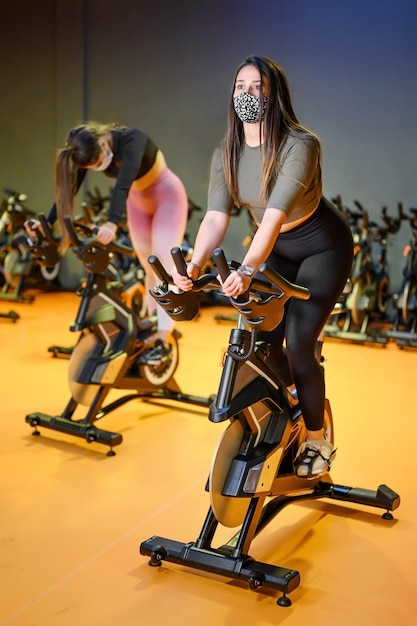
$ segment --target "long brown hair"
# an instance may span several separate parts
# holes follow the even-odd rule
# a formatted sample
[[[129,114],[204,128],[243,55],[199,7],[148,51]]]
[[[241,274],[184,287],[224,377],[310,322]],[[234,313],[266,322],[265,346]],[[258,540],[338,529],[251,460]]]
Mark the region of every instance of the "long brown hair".
[[[244,136],[243,123],[238,117],[234,109],[233,99],[236,77],[242,68],[251,65],[257,68],[261,76],[261,83],[260,98],[262,103],[264,96],[264,84],[268,85],[268,102],[260,126],[260,144],[263,137],[264,156],[261,177],[261,203],[266,204],[278,173],[278,158],[281,145],[286,136],[292,131],[299,131],[314,137],[313,133],[301,125],[293,109],[288,81],[284,70],[275,62],[267,57],[253,56],[248,56],[239,66],[236,71],[229,101],[227,127],[222,146],[222,157],[224,174],[229,191],[236,207],[240,207],[242,203],[239,197],[237,172],[239,160],[245,143]]]
[[[115,124],[102,124],[90,121],[79,125],[70,130],[65,147],[57,152],[55,163],[55,199],[57,210],[57,215],[62,235],[61,244],[61,253],[67,249],[69,242],[64,220],[64,215],[73,218],[73,203],[75,194],[77,190],[77,170],[93,164],[97,162],[100,154],[99,139],[104,137],[112,130],[119,127]]]

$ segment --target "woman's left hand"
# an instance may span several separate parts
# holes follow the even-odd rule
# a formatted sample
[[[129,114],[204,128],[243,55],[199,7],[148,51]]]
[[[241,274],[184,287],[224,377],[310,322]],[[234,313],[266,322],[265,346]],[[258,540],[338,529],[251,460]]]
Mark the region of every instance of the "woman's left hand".
[[[108,245],[114,240],[116,235],[117,225],[110,222],[107,223],[99,227],[96,234],[98,241],[104,245]]]
[[[219,275],[218,279],[222,284],[223,291],[226,296],[235,298],[242,294],[247,292],[250,286],[252,279],[252,277],[237,271],[231,271],[230,275],[227,278],[223,283],[221,280]]]

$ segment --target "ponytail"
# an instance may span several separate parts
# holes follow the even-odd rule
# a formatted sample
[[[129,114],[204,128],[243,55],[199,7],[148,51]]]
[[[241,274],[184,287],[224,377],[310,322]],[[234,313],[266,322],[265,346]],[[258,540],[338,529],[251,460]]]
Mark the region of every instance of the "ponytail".
[[[71,153],[71,149],[65,148],[57,153],[55,164],[55,199],[57,210],[57,215],[62,237],[61,240],[60,251],[62,255],[69,248],[69,237],[65,226],[64,217],[69,216],[72,220],[73,214],[73,201],[75,193],[75,178],[72,166]]]

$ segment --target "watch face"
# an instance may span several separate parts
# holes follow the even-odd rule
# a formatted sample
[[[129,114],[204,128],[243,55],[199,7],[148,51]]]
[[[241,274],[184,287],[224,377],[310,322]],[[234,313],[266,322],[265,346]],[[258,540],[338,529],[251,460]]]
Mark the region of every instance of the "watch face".
[[[252,276],[254,273],[254,268],[253,268],[250,266],[247,265],[243,265],[239,267],[239,271],[243,273],[244,275],[248,276]]]

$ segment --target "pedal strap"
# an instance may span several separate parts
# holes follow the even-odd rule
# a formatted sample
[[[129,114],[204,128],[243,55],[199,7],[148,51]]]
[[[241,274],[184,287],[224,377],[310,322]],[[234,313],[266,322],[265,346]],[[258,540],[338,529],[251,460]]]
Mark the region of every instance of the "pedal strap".
[[[332,459],[336,452],[336,450],[332,450],[329,456],[324,456],[320,450],[307,444],[301,452],[299,456],[295,460],[295,464],[296,468],[297,468],[303,465],[307,467],[308,471],[306,478],[314,477],[312,471],[315,460],[319,457],[325,462],[327,466],[327,470],[330,470]]]

